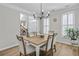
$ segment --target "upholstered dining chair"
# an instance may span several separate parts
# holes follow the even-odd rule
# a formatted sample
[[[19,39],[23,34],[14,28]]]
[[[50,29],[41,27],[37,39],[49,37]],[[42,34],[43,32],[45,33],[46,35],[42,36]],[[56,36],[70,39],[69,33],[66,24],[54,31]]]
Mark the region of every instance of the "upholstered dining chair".
[[[17,38],[19,42],[19,46],[20,56],[22,55],[25,56],[32,55],[30,56],[35,55],[35,48],[34,47],[29,45],[30,44],[26,44],[28,43],[24,41],[23,38],[23,37],[16,35]]]
[[[52,37],[53,41],[53,48],[55,51],[56,53],[56,38],[55,40],[57,33],[53,33]]]
[[[56,46],[54,40],[54,39],[57,34],[55,33],[52,34],[54,35],[48,35],[46,45],[41,47],[41,53],[42,51],[41,55],[51,55],[49,54],[53,55],[53,51],[54,49],[56,53]]]

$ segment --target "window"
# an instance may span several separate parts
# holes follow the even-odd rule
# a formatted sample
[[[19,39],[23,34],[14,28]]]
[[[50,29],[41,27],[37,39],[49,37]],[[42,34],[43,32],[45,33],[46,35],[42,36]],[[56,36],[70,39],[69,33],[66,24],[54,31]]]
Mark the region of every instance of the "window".
[[[67,28],[73,28],[74,26],[74,14],[70,12],[71,13],[67,13],[63,14],[62,19],[62,24],[63,22],[62,29],[62,34],[65,35],[66,35],[65,30]]]
[[[36,19],[35,19],[31,16],[29,16],[29,20],[28,27],[29,33],[36,32],[37,31],[37,27],[35,26],[37,26],[36,21],[37,23]]]
[[[26,26],[27,28],[27,16],[26,15],[21,13],[20,16],[20,23],[22,26]]]
[[[49,30],[49,18],[45,19],[44,20],[44,34],[48,34]]]

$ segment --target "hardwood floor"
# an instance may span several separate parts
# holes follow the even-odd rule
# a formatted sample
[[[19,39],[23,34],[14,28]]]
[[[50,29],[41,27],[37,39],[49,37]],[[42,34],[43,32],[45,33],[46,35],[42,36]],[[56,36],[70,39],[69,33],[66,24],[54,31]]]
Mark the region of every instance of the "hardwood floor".
[[[19,54],[18,46],[11,48],[0,52],[0,56],[18,56]]]
[[[78,48],[76,47],[72,47],[68,45],[61,43],[56,43],[57,50],[54,54],[54,56],[78,56]],[[14,47],[9,49],[8,49],[4,51],[2,51],[0,52],[0,56],[19,56],[19,52],[18,47]]]
[[[58,43],[56,44],[57,48],[57,52],[53,54],[55,55],[53,56],[78,56],[78,48],[77,47],[73,47],[62,43]]]

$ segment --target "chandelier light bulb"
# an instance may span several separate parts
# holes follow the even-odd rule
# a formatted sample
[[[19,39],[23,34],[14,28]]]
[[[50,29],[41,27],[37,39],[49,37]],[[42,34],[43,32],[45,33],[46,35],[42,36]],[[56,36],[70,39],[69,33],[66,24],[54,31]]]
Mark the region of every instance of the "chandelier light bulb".
[[[44,10],[41,11],[44,12]]]

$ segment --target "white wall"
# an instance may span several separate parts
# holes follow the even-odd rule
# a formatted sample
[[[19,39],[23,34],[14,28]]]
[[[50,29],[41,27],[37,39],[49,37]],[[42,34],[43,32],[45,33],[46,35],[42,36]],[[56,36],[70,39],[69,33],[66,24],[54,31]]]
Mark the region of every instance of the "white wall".
[[[19,19],[19,12],[16,11],[9,8],[5,7],[1,5],[0,6],[0,52],[2,50],[16,45],[17,43],[16,35],[19,29],[19,22],[20,24]]]
[[[69,41],[71,40],[65,39],[62,37],[62,21],[61,17],[63,13],[71,11],[74,11],[75,19],[75,27],[78,27],[79,29],[79,8],[75,9],[71,9],[67,10],[62,10],[52,13],[51,17],[50,18],[50,23],[51,27],[50,25],[50,31],[54,31],[58,33],[57,38],[56,38],[58,42],[67,43],[71,42]],[[57,18],[57,22],[53,22],[53,18]]]
[[[56,37],[56,40],[59,41],[57,42],[62,41],[61,38],[62,37],[61,34],[62,36],[61,29],[62,31],[61,27],[62,29],[61,25],[62,27],[61,22],[61,15],[59,14],[53,14],[50,18],[50,26],[49,31],[56,31],[54,32],[58,33]],[[56,18],[57,20],[55,23],[53,19]]]

